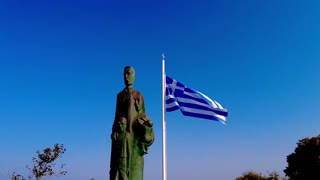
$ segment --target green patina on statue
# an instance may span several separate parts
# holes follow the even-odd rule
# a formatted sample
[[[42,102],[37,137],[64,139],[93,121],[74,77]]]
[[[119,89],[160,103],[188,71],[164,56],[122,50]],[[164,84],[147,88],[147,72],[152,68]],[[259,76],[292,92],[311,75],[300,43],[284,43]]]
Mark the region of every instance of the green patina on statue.
[[[145,112],[144,100],[142,94],[133,88],[133,83],[135,79],[135,72],[133,68],[129,66],[124,68],[124,77],[125,87],[117,96],[116,111],[112,129],[111,139],[112,139],[110,170],[110,180],[143,180],[144,155],[148,153],[148,148],[154,141],[153,123],[152,122]]]

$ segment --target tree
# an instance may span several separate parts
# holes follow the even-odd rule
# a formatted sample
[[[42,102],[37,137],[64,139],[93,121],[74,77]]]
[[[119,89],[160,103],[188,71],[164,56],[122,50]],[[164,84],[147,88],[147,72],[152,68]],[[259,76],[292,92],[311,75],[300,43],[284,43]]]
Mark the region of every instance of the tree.
[[[37,153],[37,157],[33,157],[32,159],[33,163],[33,166],[31,167],[27,165],[26,168],[30,170],[32,173],[32,175],[30,175],[26,178],[20,174],[16,174],[16,172],[13,172],[11,176],[11,180],[34,180],[32,179],[40,180],[42,177],[51,176],[66,175],[67,171],[63,170],[65,165],[66,164],[62,164],[59,168],[55,168],[56,164],[56,160],[61,157],[61,155],[65,153],[66,149],[65,149],[63,144],[56,144],[55,143],[54,148],[45,148],[42,152],[42,153],[39,151],[35,152]]]
[[[287,161],[288,165],[284,171],[285,175],[291,178],[289,179],[292,180],[304,180],[309,179],[311,180],[316,179],[320,179],[320,135],[318,135],[318,136],[310,138],[305,138],[299,141],[295,150],[293,153],[287,156]]]
[[[246,172],[242,174],[242,176],[236,178],[236,180],[266,180],[265,178],[261,176],[261,174],[256,173],[252,171],[248,171],[250,172]]]
[[[279,174],[276,172],[274,172],[268,173],[268,176],[262,176],[261,173],[258,173],[251,171],[247,172],[246,172],[242,174],[242,176],[236,178],[236,180],[281,180],[279,179],[285,180],[285,178],[280,178]]]

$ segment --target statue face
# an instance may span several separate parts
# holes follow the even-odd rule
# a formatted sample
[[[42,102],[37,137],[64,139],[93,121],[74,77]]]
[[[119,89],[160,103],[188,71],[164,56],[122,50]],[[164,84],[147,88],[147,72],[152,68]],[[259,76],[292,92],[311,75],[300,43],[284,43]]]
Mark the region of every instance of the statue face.
[[[126,67],[124,70],[124,81],[126,86],[128,86],[133,85],[134,79],[135,81],[135,76],[134,69],[131,67]]]
[[[126,119],[122,117],[119,119],[119,128],[120,132],[122,132],[126,130]]]

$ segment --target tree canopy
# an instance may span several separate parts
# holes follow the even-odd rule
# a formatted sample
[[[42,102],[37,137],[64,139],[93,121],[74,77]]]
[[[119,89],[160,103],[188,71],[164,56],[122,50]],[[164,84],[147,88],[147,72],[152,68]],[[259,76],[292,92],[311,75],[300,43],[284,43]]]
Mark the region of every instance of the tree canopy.
[[[54,148],[45,148],[42,152],[38,151],[35,153],[37,153],[37,157],[33,157],[32,159],[33,163],[33,166],[31,167],[27,165],[26,167],[33,173],[27,177],[27,178],[15,172],[14,171],[11,177],[11,180],[30,180],[34,179],[39,180],[43,177],[50,176],[64,175],[68,172],[64,170],[63,171],[64,165],[63,163],[60,167],[61,168],[55,168],[56,164],[56,160],[63,154],[65,153],[66,149],[65,149],[63,144],[56,144],[55,143]]]
[[[236,180],[275,180],[286,179],[284,178],[280,178],[279,174],[276,172],[272,172],[267,174],[269,175],[265,176],[260,173],[258,173],[251,171],[247,172],[246,172],[242,174],[242,176],[236,178]]]
[[[289,179],[292,180],[304,180],[308,179],[311,180],[315,179],[320,179],[320,135],[311,138],[307,138],[309,137],[303,139],[298,142],[294,152],[287,156],[287,161],[288,165],[284,171],[285,175],[291,178]]]

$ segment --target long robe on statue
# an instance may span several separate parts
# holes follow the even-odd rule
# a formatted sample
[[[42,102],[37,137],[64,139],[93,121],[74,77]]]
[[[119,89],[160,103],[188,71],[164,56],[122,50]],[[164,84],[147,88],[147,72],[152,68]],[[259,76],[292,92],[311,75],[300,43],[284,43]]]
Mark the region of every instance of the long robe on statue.
[[[126,88],[120,92],[117,96],[116,110],[115,117],[112,129],[112,135],[116,134],[116,125],[118,117],[123,117],[127,119],[127,131],[129,135],[128,140],[128,153],[130,157],[130,162],[126,165],[128,169],[128,173],[127,176],[128,180],[143,180],[144,154],[147,154],[147,148],[153,143],[154,139],[154,135],[152,127],[152,122],[149,117],[145,113],[145,109],[143,95],[132,87],[130,88]],[[115,165],[119,157],[118,157],[116,152],[114,152],[116,148],[112,147],[111,153],[110,172],[110,180],[122,180],[117,176],[113,175],[116,168]],[[114,146],[114,144],[111,145]]]

